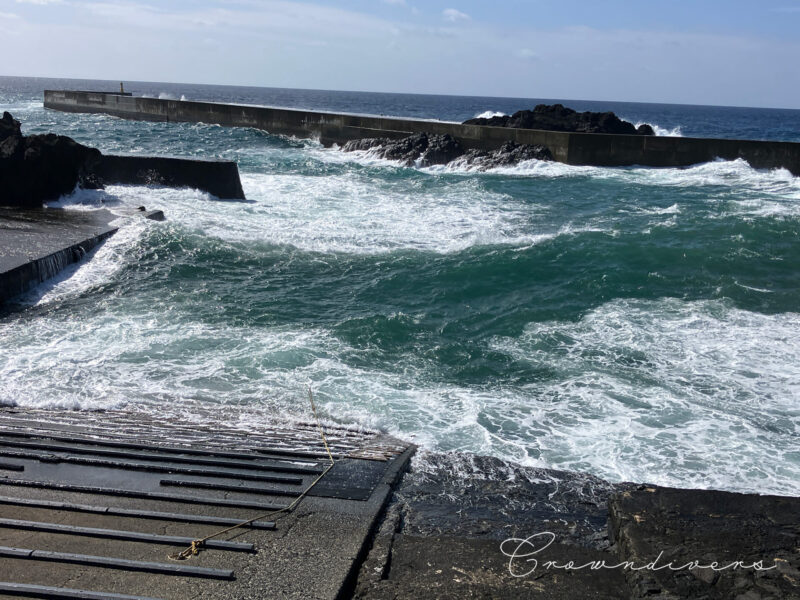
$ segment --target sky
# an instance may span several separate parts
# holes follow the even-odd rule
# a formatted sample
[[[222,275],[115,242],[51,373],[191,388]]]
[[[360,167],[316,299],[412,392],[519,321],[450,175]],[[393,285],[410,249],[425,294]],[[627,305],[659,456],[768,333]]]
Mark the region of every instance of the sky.
[[[772,107],[800,109],[800,0],[492,0],[304,0],[0,0],[0,75],[12,75],[370,91]]]

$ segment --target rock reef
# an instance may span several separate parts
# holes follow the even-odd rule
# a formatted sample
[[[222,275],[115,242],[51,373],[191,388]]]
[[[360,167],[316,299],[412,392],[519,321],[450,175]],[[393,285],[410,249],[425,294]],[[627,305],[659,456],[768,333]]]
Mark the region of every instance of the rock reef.
[[[579,112],[559,104],[551,105],[539,104],[532,110],[525,110],[517,111],[513,115],[495,116],[488,118],[475,118],[464,121],[465,125],[481,125],[499,127],[546,130],[568,132],[637,135],[655,135],[653,128],[647,124],[642,124],[638,128],[629,122],[622,120],[612,112]]]
[[[99,188],[99,183],[91,173],[91,166],[101,158],[99,150],[79,144],[69,137],[52,134],[22,136],[20,123],[9,113],[4,111],[0,126],[0,206],[23,208],[39,208],[45,200],[53,200],[74,190],[77,185],[87,188]]]
[[[468,150],[457,140],[448,134],[440,135],[418,133],[400,139],[380,138],[368,138],[348,141],[342,149],[347,152],[358,151],[369,151],[378,158],[398,161],[407,166],[425,167],[435,165],[443,165],[458,162],[459,166],[470,167],[482,170],[511,165],[526,160],[552,160],[552,155],[547,147],[539,145],[523,145],[508,141],[495,151]]]

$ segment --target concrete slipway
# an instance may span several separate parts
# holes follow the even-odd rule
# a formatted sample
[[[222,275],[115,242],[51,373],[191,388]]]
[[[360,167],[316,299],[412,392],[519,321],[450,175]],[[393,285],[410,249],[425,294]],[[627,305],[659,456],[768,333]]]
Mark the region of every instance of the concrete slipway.
[[[224,427],[204,427],[176,421],[156,422],[145,416],[110,412],[86,417],[79,413],[0,409],[0,597],[93,598],[335,598],[349,594],[373,529],[395,483],[414,447],[379,433],[341,427],[326,427],[326,434],[336,463],[291,513],[268,517],[209,541],[199,555],[180,562],[167,557],[187,547],[192,540],[289,505],[328,466],[328,458],[315,423],[302,423],[264,428],[255,434]]]

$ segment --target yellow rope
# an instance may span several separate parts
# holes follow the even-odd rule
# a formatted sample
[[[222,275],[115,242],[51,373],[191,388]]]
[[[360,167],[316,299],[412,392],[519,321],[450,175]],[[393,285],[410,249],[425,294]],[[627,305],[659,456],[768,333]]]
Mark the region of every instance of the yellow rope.
[[[193,556],[197,556],[204,546],[205,542],[209,540],[241,527],[247,526],[256,521],[266,519],[282,513],[287,513],[291,511],[331,469],[335,463],[326,438],[324,431],[317,415],[312,392],[309,387],[308,393],[313,413],[325,447],[330,463],[324,470],[301,494],[286,507],[253,518],[219,531],[203,538],[192,541],[190,547],[178,553],[167,555],[170,560],[186,560]]]

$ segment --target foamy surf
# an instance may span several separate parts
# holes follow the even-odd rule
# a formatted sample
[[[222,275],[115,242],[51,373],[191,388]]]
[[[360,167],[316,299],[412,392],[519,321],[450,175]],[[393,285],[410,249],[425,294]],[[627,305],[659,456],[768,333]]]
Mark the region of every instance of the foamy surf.
[[[507,113],[495,111],[488,110],[480,113],[475,114],[473,118],[480,119],[484,118],[487,119],[494,117],[500,117],[507,116]]]
[[[647,123],[643,121],[638,121],[633,125],[638,129],[642,125],[646,124],[651,126],[656,136],[669,137],[683,137],[682,128],[680,125],[670,128],[666,128],[654,123]]]
[[[537,440],[526,447],[552,467],[589,471],[613,481],[642,481],[678,487],[720,488],[751,492],[756,481],[760,492],[793,495],[800,493],[800,463],[790,440],[800,421],[794,400],[800,393],[800,354],[790,332],[800,326],[800,314],[762,315],[738,310],[723,302],[683,302],[675,299],[650,302],[620,300],[602,306],[575,323],[533,323],[519,339],[495,339],[495,347],[527,361],[542,362],[559,372],[558,383],[529,390],[539,401],[520,403],[503,417],[518,426],[517,440]]]
[[[200,192],[147,186],[111,186],[103,192],[79,192],[59,203],[66,211],[106,208],[123,215],[141,205],[165,211],[167,223],[133,221],[67,275],[39,288],[19,311],[0,317],[0,403],[42,407],[125,408],[201,421],[218,420],[254,429],[271,419],[307,418],[306,387],[313,388],[321,416],[330,423],[380,427],[433,452],[454,452],[452,476],[479,477],[479,453],[507,461],[488,476],[517,474],[514,464],[586,471],[605,478],[777,494],[798,494],[800,456],[791,446],[798,428],[798,357],[793,336],[800,323],[796,296],[798,179],[785,171],[755,170],[742,161],[720,161],[677,169],[577,167],[538,160],[484,172],[459,164],[422,169],[322,148],[317,142],[270,135],[262,131],[195,124],[133,122],[104,116],[59,113],[29,106],[25,132],[57,131],[107,151],[218,157],[238,160],[248,202],[222,202]],[[656,106],[633,113],[651,122],[681,122],[687,134],[702,135],[704,114],[698,107],[661,119]],[[191,97],[260,103],[260,96],[221,97],[225,89],[191,90]],[[501,104],[483,100],[439,115],[454,120]],[[752,112],[735,121],[725,109],[726,134],[753,130]],[[143,89],[155,97],[164,90],[178,98],[186,87],[157,84]],[[325,107],[346,112],[376,112],[367,103]],[[782,121],[764,136],[781,140],[791,128]],[[450,110],[450,100],[417,99]],[[775,115],[755,112],[764,123]]]

